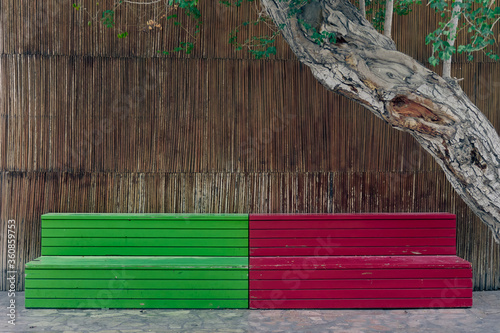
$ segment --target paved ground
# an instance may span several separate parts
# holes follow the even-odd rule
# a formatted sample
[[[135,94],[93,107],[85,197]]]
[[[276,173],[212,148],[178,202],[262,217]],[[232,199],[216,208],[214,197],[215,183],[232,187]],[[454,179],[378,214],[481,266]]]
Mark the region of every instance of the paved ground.
[[[287,332],[419,332],[436,332],[443,333],[454,332],[480,333],[500,332],[500,291],[474,293],[474,307],[467,309],[377,310],[286,310],[273,311],[245,310],[75,310],[55,310],[49,309],[33,310],[24,308],[24,293],[16,293],[16,326],[9,325],[8,309],[9,299],[7,292],[0,292],[0,307],[3,311],[0,324],[0,332],[101,332],[105,333],[146,332],[187,332],[191,333],[204,332]]]

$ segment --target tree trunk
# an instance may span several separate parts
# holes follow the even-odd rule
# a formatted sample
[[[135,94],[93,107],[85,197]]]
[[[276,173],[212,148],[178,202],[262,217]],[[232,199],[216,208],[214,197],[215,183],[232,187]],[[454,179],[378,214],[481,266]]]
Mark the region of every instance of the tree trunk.
[[[455,0],[452,12],[452,16],[451,18],[448,38],[448,42],[450,46],[454,46],[456,40],[456,36],[459,18],[460,17],[462,0]],[[450,59],[444,61],[443,66],[443,78],[451,78],[451,66],[452,56],[450,56]]]
[[[261,0],[262,4],[277,26],[283,24],[283,36],[300,61],[310,67],[313,74],[325,87],[361,104],[395,128],[408,132],[434,157],[459,195],[492,231],[496,242],[500,242],[500,138],[490,122],[467,97],[455,81],[445,80],[410,57],[397,51],[392,40],[378,33],[348,0],[319,0],[320,6],[315,5],[322,20],[319,30],[336,33],[336,44],[325,43],[321,46],[317,45],[298,21],[289,19],[287,3],[280,0]]]
[[[360,7],[360,11],[364,19],[365,17],[366,19],[366,1],[364,0],[359,0]]]
[[[387,0],[386,3],[385,13],[384,28],[384,36],[391,38],[392,25],[393,13],[394,0]]]

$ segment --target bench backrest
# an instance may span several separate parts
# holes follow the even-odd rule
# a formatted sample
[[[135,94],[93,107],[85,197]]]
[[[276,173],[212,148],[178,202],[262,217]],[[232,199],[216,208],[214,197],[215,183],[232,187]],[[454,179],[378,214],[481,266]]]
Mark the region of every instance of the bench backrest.
[[[378,255],[456,255],[456,218],[454,214],[444,213],[382,213],[378,214],[300,214],[278,215],[250,214],[249,219],[250,256],[347,256],[356,255],[363,256]]]
[[[111,256],[115,255],[126,256],[237,256],[243,257],[248,255],[248,214],[100,214],[53,213],[42,215],[42,256]]]

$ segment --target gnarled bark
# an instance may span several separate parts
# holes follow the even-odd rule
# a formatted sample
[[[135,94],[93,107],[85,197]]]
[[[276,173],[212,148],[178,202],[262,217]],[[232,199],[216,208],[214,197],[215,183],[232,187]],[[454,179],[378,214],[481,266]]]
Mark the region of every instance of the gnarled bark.
[[[334,44],[328,43],[318,46],[297,20],[288,18],[288,3],[277,0],[261,0],[262,5],[277,25],[283,25],[283,36],[300,61],[310,67],[313,74],[325,87],[361,104],[395,128],[408,132],[434,157],[459,195],[492,231],[496,242],[500,242],[500,138],[490,122],[467,97],[454,80],[445,80],[410,57],[397,51],[392,40],[378,33],[348,0],[316,0],[315,10],[321,10],[320,31],[335,32],[338,41]]]

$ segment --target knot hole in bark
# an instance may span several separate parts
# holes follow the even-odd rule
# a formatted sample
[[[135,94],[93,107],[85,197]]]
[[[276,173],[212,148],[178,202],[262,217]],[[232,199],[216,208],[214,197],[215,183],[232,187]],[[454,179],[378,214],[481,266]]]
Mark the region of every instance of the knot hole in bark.
[[[392,109],[400,115],[405,117],[422,118],[426,121],[435,122],[441,122],[442,119],[426,107],[420,104],[414,102],[409,99],[405,96],[396,96],[391,102]]]
[[[481,158],[475,146],[473,144],[473,147],[470,153],[472,163],[478,167],[482,170],[486,169],[487,167],[487,165],[481,163]]]

